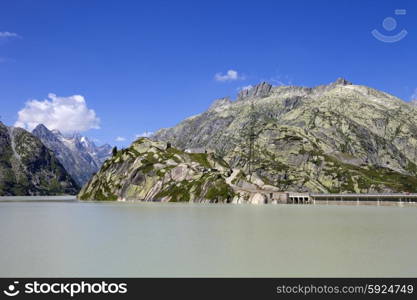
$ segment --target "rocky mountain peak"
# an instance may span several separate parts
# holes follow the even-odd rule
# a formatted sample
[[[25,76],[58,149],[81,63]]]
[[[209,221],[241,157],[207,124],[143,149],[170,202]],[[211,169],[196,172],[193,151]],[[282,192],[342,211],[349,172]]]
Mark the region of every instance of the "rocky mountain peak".
[[[238,101],[244,100],[248,98],[263,98],[269,96],[272,88],[272,85],[264,81],[257,85],[253,87],[241,90],[238,95],[237,100]]]
[[[39,138],[42,139],[52,140],[56,140],[57,139],[54,133],[48,129],[45,125],[41,124],[39,124],[33,129],[32,134],[33,134]]]
[[[33,131],[48,132],[49,132],[49,129],[43,124],[38,124]]]
[[[337,85],[352,85],[352,83],[344,78],[342,77],[340,77],[332,84]]]
[[[331,90],[335,88],[335,87],[344,86],[353,85],[353,84],[344,78],[340,77],[337,80],[326,85],[320,85],[313,88],[312,91],[313,93],[320,94]]]

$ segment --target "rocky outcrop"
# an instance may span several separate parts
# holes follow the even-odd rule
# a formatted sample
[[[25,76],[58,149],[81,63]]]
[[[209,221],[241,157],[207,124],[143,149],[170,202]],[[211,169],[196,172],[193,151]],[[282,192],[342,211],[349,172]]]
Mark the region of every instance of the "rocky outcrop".
[[[64,194],[75,195],[79,189],[77,185],[61,164],[52,151],[45,147],[40,140],[28,132],[21,128],[7,127],[0,122],[0,196],[42,195],[60,195]]]
[[[241,90],[239,94],[238,95],[237,100],[239,101],[247,99],[256,98],[260,98],[269,96],[272,88],[272,85],[266,82],[263,82],[251,88]]]
[[[237,101],[221,105],[222,109],[211,109],[196,116],[185,120],[173,128],[163,129],[155,133],[151,138],[161,141],[168,141],[180,149],[210,149],[223,158],[231,168],[240,169],[247,174],[255,175],[268,185],[273,186],[282,191],[307,192],[417,192],[417,108],[391,95],[365,86],[355,85],[342,78],[330,84],[312,88],[291,86],[273,86],[263,83],[249,90],[240,92]]]
[[[199,153],[187,153],[172,147],[168,144],[163,142],[154,142],[144,137],[136,141],[128,148],[119,151],[105,162],[101,169],[82,189],[78,196],[81,200],[132,200],[172,202],[186,201],[193,202],[231,202],[235,195],[231,186],[226,183],[226,179],[231,173],[227,163],[213,154]]]
[[[255,175],[251,176],[238,169],[230,169],[227,163],[213,153],[191,153],[182,151],[172,147],[168,143],[152,141],[146,138],[141,138],[135,142],[128,148],[119,151],[104,163],[102,168],[82,189],[77,198],[83,200],[108,201],[128,201],[132,200],[164,202],[198,202],[221,203],[250,203],[254,204],[275,203],[278,198],[273,198],[271,193],[279,192],[278,188],[268,185]]]

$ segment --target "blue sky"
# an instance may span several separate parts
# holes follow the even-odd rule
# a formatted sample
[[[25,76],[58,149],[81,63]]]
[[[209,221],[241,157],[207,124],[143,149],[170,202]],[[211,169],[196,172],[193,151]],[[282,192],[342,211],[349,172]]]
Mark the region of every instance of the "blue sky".
[[[1,3],[0,18],[0,114],[4,123],[11,125],[18,120],[18,111],[24,108],[27,101],[32,99],[45,100],[51,92],[56,99],[75,100],[69,96],[83,95],[85,112],[95,111],[95,126],[101,129],[88,129],[85,134],[101,141],[122,146],[128,145],[136,134],[174,125],[186,117],[204,111],[214,99],[226,96],[235,97],[239,88],[265,80],[275,84],[279,83],[312,86],[332,82],[338,77],[345,77],[352,82],[378,88],[408,101],[417,87],[417,1],[406,1],[308,1],[142,1],[36,1],[6,0]],[[408,33],[404,39],[395,43],[383,43],[370,34],[375,29],[386,35],[396,35],[404,28]],[[397,27],[388,32],[381,24],[388,16],[397,20]],[[230,80],[217,81],[215,75],[225,76],[228,70],[235,70],[237,74],[229,74]],[[406,15],[395,15],[395,9],[406,9]],[[116,137],[126,137],[126,142],[115,142]],[[5,32],[14,33],[19,36],[6,36]]]

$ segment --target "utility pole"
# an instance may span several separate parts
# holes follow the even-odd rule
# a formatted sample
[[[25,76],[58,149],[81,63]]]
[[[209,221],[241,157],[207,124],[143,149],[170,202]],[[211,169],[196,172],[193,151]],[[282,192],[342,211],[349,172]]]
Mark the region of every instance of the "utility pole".
[[[256,120],[254,114],[254,105],[252,102],[251,107],[250,117],[249,130],[249,168],[250,180],[252,176],[252,165],[253,161],[254,149],[253,149],[256,136],[255,135],[254,128],[256,124]]]
[[[251,180],[253,169],[254,156],[255,152],[254,150],[255,142],[257,138],[257,133],[255,132],[256,128],[256,125],[258,121],[257,118],[258,117],[255,111],[255,107],[253,102],[252,102],[250,107],[248,127],[246,131],[246,137],[249,141],[248,165],[248,171],[250,176],[250,180]]]

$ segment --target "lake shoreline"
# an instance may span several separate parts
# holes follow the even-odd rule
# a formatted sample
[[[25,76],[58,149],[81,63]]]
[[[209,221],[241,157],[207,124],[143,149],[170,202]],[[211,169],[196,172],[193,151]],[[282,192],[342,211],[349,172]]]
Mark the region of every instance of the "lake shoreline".
[[[182,205],[209,206],[250,206],[254,207],[265,206],[337,206],[344,206],[348,207],[355,206],[365,206],[404,207],[413,207],[417,208],[417,202],[384,201],[379,202],[375,201],[342,201],[338,200],[320,201],[316,201],[313,203],[271,203],[265,204],[243,203],[220,203],[198,202],[168,202],[154,201],[132,200],[103,201],[97,200],[98,201],[90,200],[81,200],[74,196],[0,196],[0,203],[59,203],[63,202],[76,203],[86,203],[109,204],[156,204],[165,204]]]
[[[0,202],[77,202],[78,200],[76,196],[68,195],[64,195],[66,196],[0,196]]]

